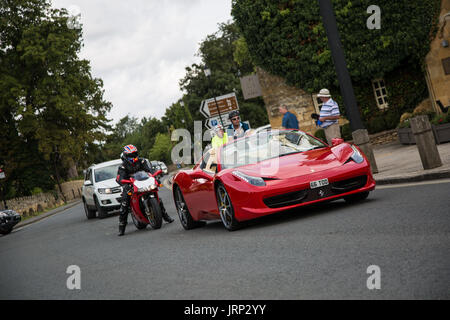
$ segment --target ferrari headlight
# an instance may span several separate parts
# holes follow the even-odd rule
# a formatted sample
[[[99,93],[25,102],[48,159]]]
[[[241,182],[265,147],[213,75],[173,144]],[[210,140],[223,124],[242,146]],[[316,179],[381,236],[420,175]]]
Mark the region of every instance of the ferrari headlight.
[[[351,146],[354,152],[353,153],[350,158],[356,163],[362,163],[364,160],[364,158],[358,149],[353,145]]]
[[[266,184],[264,180],[260,177],[255,177],[247,175],[239,171],[233,171],[232,174],[237,177],[252,185],[257,186],[266,186]]]
[[[112,192],[111,188],[99,188],[98,191],[99,193],[104,194],[112,194]]]

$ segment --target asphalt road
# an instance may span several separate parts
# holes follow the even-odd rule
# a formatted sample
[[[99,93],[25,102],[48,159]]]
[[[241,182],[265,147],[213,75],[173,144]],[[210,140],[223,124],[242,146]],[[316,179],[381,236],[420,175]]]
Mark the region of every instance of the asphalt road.
[[[130,219],[125,237],[117,237],[118,215],[104,219],[86,220],[81,204],[38,222],[16,230],[9,235],[0,237],[0,299],[294,299],[450,299],[450,182],[444,183],[376,189],[366,201],[351,206],[342,200],[301,210],[287,212],[255,221],[246,228],[235,232],[227,232],[219,221],[209,223],[203,228],[186,231],[180,225],[170,193],[166,188],[160,192],[166,207],[177,222],[165,225],[159,230],[136,230]],[[68,290],[66,283],[71,274],[66,273],[69,265],[78,265],[81,271],[81,290]],[[367,286],[367,268],[372,265],[378,266],[380,271],[380,289],[369,290]]]

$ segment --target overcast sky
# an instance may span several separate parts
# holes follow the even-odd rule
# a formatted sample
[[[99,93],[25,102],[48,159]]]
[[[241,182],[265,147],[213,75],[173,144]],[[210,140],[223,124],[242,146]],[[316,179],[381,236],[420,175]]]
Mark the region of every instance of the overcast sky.
[[[79,57],[89,60],[91,64],[93,77],[101,78],[104,82],[105,99],[113,104],[109,117],[115,123],[127,114],[138,117],[155,117],[160,118],[164,115],[165,109],[182,97],[178,82],[185,74],[185,67],[201,60],[196,55],[200,43],[208,35],[218,31],[218,24],[231,20],[231,0],[133,0],[129,1],[113,0],[52,0],[53,6],[57,8],[65,7],[72,13],[81,13],[81,22],[83,26],[84,47]]]

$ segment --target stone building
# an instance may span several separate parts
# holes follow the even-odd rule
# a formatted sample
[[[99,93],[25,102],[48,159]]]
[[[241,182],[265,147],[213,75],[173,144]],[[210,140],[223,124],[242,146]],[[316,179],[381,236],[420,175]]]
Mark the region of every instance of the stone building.
[[[319,113],[321,103],[316,94],[310,94],[298,88],[287,85],[284,78],[270,74],[261,68],[257,68],[256,73],[258,75],[262,96],[264,100],[272,128],[281,128],[282,117],[277,108],[282,104],[287,106],[289,111],[295,114],[299,122],[300,129],[312,134],[318,129],[310,116],[312,112]],[[438,31],[431,43],[431,48],[425,60],[426,64],[426,71],[425,78],[427,82],[429,94],[435,111],[439,113],[450,108],[450,0],[442,0],[440,17],[438,27]],[[384,78],[377,78],[371,80],[373,94],[373,98],[378,108],[383,111],[389,107],[388,95]],[[340,125],[348,123],[348,120],[341,118]]]
[[[430,51],[426,57],[426,78],[430,96],[434,108],[436,112],[440,113],[446,110],[450,109],[450,27],[450,0],[443,0],[442,2],[437,33],[431,43],[431,47]]]
[[[269,120],[272,128],[281,128],[283,115],[278,110],[279,105],[285,105],[291,113],[295,114],[298,120],[300,129],[312,134],[313,134],[319,129],[315,124],[314,120],[311,118],[311,114],[320,112],[321,103],[316,94],[310,94],[300,89],[286,84],[285,80],[281,77],[273,75],[260,68],[257,68],[257,73],[262,94],[268,114]],[[345,119],[340,119],[340,125],[349,122]]]

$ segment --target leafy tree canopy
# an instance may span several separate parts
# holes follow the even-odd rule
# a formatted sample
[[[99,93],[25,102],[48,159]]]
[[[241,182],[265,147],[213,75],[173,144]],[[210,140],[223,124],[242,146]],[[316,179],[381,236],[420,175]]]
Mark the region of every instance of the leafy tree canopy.
[[[232,15],[244,37],[250,54],[255,64],[274,74],[286,78],[287,82],[310,92],[316,91],[324,87],[338,86],[331,55],[319,10],[318,1],[303,0],[232,0]],[[367,80],[375,78],[393,70],[407,59],[422,62],[429,49],[430,35],[440,9],[441,0],[380,0],[375,3],[381,10],[381,29],[368,30],[366,23],[371,14],[367,12],[367,8],[374,3],[370,0],[333,0],[332,2],[349,70],[354,81]]]
[[[6,183],[17,183],[18,177],[31,181],[31,177],[24,177],[16,163],[23,158],[24,149],[10,148],[10,145],[26,147],[33,155],[20,165],[31,167],[36,163],[41,163],[47,173],[51,169],[54,178],[58,181],[60,174],[64,177],[69,167],[86,159],[87,151],[104,138],[104,133],[108,126],[106,112],[110,110],[111,104],[103,99],[103,80],[91,77],[89,61],[79,59],[78,55],[82,45],[82,29],[69,28],[67,10],[51,9],[49,0],[1,0],[0,6],[0,107],[2,118],[2,132],[7,132],[9,139],[1,141],[1,150],[9,150],[6,155],[2,152],[0,160],[5,166],[9,176],[16,178]],[[27,194],[33,187],[33,183],[29,183],[19,192]]]

